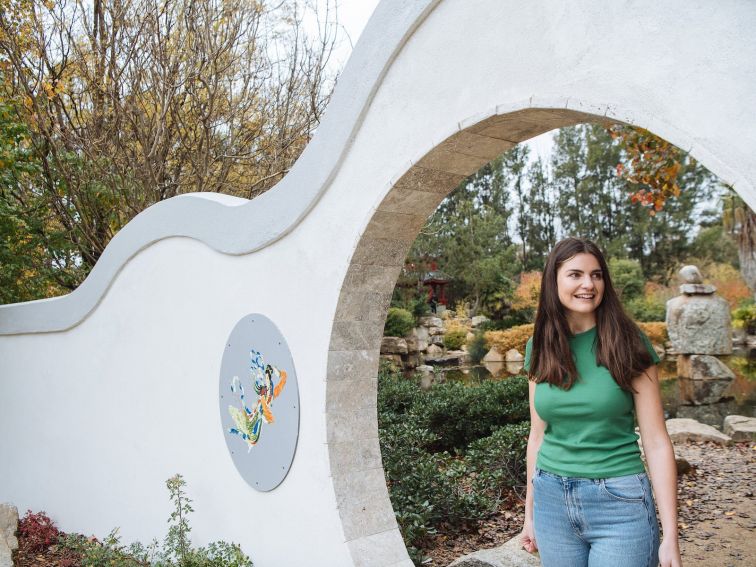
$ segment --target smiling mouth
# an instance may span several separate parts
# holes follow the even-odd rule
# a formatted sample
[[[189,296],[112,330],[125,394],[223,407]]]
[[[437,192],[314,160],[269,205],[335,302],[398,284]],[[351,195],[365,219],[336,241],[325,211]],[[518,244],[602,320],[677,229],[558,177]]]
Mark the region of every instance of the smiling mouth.
[[[592,295],[575,295],[574,297],[578,298],[579,299],[590,300],[594,298],[596,296]]]

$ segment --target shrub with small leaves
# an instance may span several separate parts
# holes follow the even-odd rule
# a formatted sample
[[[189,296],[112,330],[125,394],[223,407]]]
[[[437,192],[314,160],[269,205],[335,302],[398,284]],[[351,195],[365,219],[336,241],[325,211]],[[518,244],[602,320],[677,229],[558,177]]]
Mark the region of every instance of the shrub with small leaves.
[[[53,521],[43,512],[33,513],[29,509],[25,516],[18,522],[18,532],[19,538],[23,539],[27,550],[32,553],[45,551],[48,547],[57,543],[62,533],[55,525]]]
[[[458,350],[465,344],[466,340],[466,331],[462,329],[456,329],[445,332],[443,339],[443,342],[445,347],[450,350]]]
[[[484,332],[478,331],[471,340],[468,341],[467,346],[467,350],[472,362],[476,364],[480,363],[483,358],[485,357],[489,350],[484,334]]]
[[[515,349],[522,354],[524,354],[526,344],[529,338],[533,335],[534,329],[534,324],[527,324],[523,325],[519,325],[503,331],[490,331],[484,334],[488,343],[491,347],[495,347],[500,354],[504,354],[511,349]]]
[[[385,336],[404,337],[414,328],[415,320],[411,312],[401,308],[393,307],[389,308],[383,334]]]

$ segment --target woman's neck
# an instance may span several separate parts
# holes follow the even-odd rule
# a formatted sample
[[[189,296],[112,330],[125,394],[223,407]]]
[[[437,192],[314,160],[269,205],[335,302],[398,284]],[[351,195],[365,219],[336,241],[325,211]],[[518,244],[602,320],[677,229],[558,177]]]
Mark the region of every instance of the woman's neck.
[[[567,319],[568,325],[572,334],[578,334],[587,331],[596,326],[596,320],[595,313],[587,313],[583,314],[568,314]]]

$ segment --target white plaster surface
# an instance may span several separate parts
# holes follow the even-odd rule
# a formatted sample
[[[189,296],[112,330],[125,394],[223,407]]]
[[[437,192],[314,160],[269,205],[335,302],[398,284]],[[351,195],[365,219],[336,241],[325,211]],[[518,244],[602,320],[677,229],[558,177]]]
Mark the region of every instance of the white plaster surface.
[[[247,204],[222,199],[211,202],[186,197],[162,203],[125,227],[104,258],[113,265],[90,278],[72,300],[58,299],[0,308],[0,474],[0,500],[50,513],[64,529],[104,534],[117,525],[126,540],[161,536],[170,508],[163,482],[175,472],[185,475],[194,504],[193,533],[199,544],[220,538],[241,543],[259,567],[287,565],[392,565],[408,561],[394,530],[384,519],[389,501],[374,474],[369,488],[380,531],[369,534],[353,512],[359,496],[349,489],[360,469],[331,471],[329,466],[374,445],[374,413],[364,431],[333,430],[351,410],[357,418],[372,401],[335,386],[326,394],[328,363],[333,321],[344,278],[360,239],[396,180],[451,135],[488,117],[530,108],[564,108],[643,126],[688,150],[756,207],[756,65],[756,4],[733,1],[719,3],[659,2],[542,1],[458,0],[404,2],[384,0],[367,27],[315,139],[288,177],[273,190]],[[217,382],[225,339],[236,322],[249,312],[262,312],[278,326],[290,346],[299,381],[301,408],[300,439],[291,471],[279,489],[257,494],[240,479],[226,451],[217,410]],[[388,237],[412,241],[413,214],[429,213],[418,204]],[[547,130],[553,119],[545,114],[539,119]],[[366,467],[375,470],[375,458],[364,458]]]

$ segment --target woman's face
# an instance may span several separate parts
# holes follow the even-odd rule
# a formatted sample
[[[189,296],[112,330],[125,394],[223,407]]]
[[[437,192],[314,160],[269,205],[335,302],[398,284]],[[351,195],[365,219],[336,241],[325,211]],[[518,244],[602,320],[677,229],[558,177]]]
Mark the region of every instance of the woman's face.
[[[565,262],[557,269],[557,285],[559,298],[566,311],[566,316],[571,317],[592,314],[601,303],[605,285],[602,271],[597,259],[592,254],[580,253]]]

